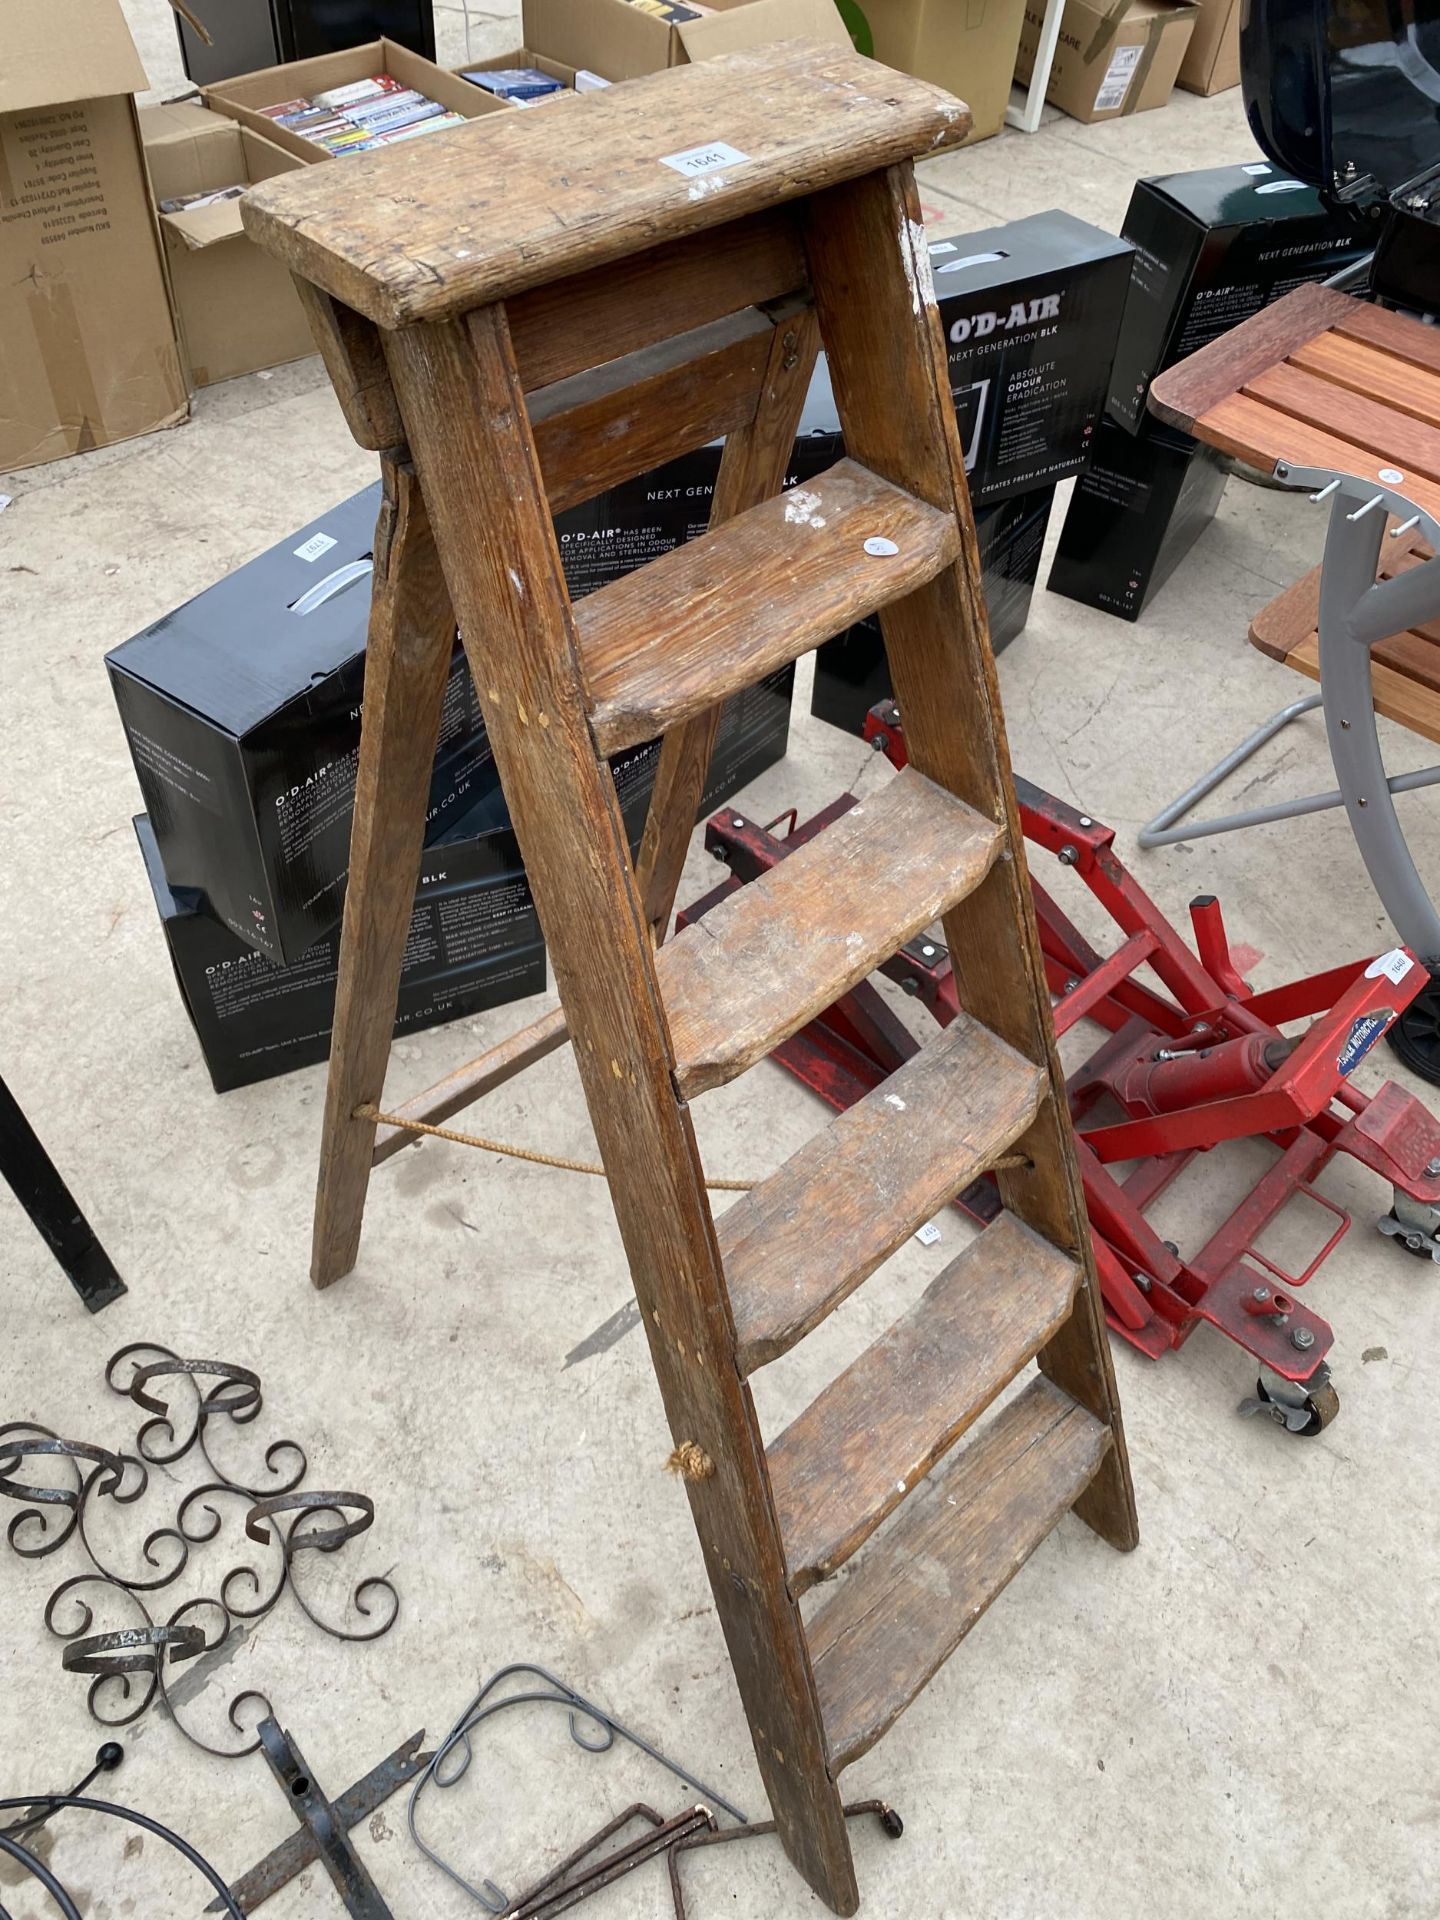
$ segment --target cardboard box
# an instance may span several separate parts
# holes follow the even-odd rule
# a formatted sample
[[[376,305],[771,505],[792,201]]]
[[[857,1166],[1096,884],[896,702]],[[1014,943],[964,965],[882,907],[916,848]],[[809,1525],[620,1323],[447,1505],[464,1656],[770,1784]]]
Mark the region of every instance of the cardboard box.
[[[1198,7],[1185,0],[1067,0],[1045,99],[1081,122],[1089,124],[1163,106],[1171,95],[1197,21]],[[1029,84],[1044,18],[1044,0],[1027,0],[1014,78]]]
[[[976,523],[983,583],[993,650],[998,654],[1025,628],[1056,488],[1050,486],[977,510]],[[871,616],[817,649],[811,708],[812,715],[858,737],[871,706],[891,695],[892,688],[878,616]]]
[[[978,507],[1053,483],[1081,469],[1109,387],[1111,363],[1130,276],[1131,250],[1127,243],[1056,209],[998,227],[937,240],[929,248],[972,501]]]
[[[1224,489],[1226,474],[1216,451],[1157,421],[1147,421],[1141,435],[1133,437],[1107,419],[1097,433],[1090,467],[1076,482],[1047,585],[1051,591],[1135,622],[1214,516]]]
[[[228,576],[108,654],[106,662],[143,798],[172,887],[204,894],[209,910],[245,944],[279,962],[293,963],[335,924],[342,912],[360,728],[373,535],[379,499],[378,482]],[[430,806],[435,830],[458,816],[473,781],[490,759],[467,664],[457,644],[447,691]]]
[[[149,84],[117,0],[6,0],[0,30],[0,375],[0,471],[13,470],[114,443],[185,419],[188,403],[131,95]]]
[[[1241,0],[1198,0],[1199,15],[1179,71],[1177,83],[1182,89],[1208,97],[1240,84],[1240,38]]]
[[[872,30],[876,58],[885,64],[937,84],[961,98],[971,110],[973,124],[966,144],[994,136],[1004,126],[1025,15],[1025,0],[931,0],[864,0],[864,12]]]
[[[260,70],[202,88],[204,102],[308,163],[333,158],[326,149],[266,117],[259,109],[302,98],[376,75],[390,74],[405,88],[415,90],[470,119],[489,112],[511,110],[485,92],[394,41],[382,39],[361,46]],[[431,137],[445,138],[444,131]]]
[[[1121,232],[1135,250],[1107,403],[1108,414],[1132,433],[1140,429],[1150,383],[1162,371],[1300,285],[1325,278],[1369,250],[1371,244],[1350,221],[1327,209],[1317,192],[1262,161],[1137,180]]]
[[[223,1092],[322,1061],[328,1056],[338,971],[340,933],[334,929],[289,966],[276,966],[234,937],[207,912],[200,894],[170,888],[151,823],[142,814],[133,821],[179,989],[216,1092]],[[513,834],[466,818],[424,854],[401,980],[395,1034],[418,1031],[544,991],[546,980],[545,948]]]
[[[673,25],[622,0],[523,0],[523,36],[527,45],[554,59],[617,81],[775,41],[803,37],[849,46],[851,42],[833,0],[706,0],[713,12]]]
[[[243,233],[238,198],[159,214],[183,356],[193,388],[303,357],[314,351],[314,343],[289,274],[282,264],[253,244]],[[192,103],[140,109],[140,129],[156,204],[254,182],[301,167],[302,161],[247,128]]]

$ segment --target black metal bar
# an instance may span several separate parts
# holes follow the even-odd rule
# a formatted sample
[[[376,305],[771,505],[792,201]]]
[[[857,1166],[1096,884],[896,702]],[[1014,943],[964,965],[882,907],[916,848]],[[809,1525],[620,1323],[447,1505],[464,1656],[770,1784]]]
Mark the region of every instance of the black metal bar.
[[[334,1815],[348,1832],[374,1812],[394,1793],[425,1770],[433,1755],[420,1751],[424,1729],[418,1731],[341,1795],[333,1804]],[[317,1857],[318,1847],[308,1826],[288,1837],[257,1865],[232,1884],[229,1894],[246,1916],[299,1875]],[[217,1899],[206,1908],[206,1912],[222,1912],[223,1904]]]
[[[317,1854],[353,1920],[394,1920],[393,1914],[350,1844],[344,1823],[315,1781],[293,1738],[272,1718],[265,1719],[258,1728],[262,1752],[297,1818],[306,1826],[314,1841]]]
[[[86,1310],[94,1314],[128,1291],[4,1080],[0,1078],[0,1172],[68,1277]]]
[[[636,1803],[607,1823],[538,1884],[517,1898],[507,1910],[510,1920],[552,1920],[669,1850],[679,1841],[700,1834],[714,1826],[714,1816],[703,1806],[693,1806],[666,1820],[643,1803]],[[602,1845],[638,1817],[649,1822],[650,1831],[607,1854],[594,1858]]]
[[[772,1820],[731,1828],[701,1831],[675,1841],[668,1850],[668,1865],[670,1885],[676,1920],[688,1920],[679,1871],[680,1855],[696,1849],[766,1836],[775,1833],[776,1823]],[[887,1838],[899,1839],[904,1831],[902,1818],[888,1804],[876,1798],[844,1805],[846,1820],[868,1814],[874,1814]]]

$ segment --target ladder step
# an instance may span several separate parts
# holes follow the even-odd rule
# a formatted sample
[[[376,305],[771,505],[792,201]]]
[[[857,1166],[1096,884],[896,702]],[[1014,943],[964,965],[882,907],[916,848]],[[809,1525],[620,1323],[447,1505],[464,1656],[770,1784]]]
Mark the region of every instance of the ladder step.
[[[953,517],[912,497],[847,459],[811,481],[748,511],[581,600],[574,609],[597,746],[606,756],[653,738],[760,680],[871,612],[927,583],[957,556],[960,535]],[[883,545],[880,552],[866,551],[866,541]]]
[[[655,961],[670,1024],[677,1084],[687,1098],[722,1084],[749,1068],[973,890],[987,873],[1003,841],[1002,829],[910,768],[850,809],[823,833],[736,892],[660,949]]]
[[[808,1637],[833,1777],[869,1750],[916,1696],[1094,1477],[1111,1443],[1110,1430],[1044,1377],[1037,1377],[979,1436],[926,1482],[809,1625]]]
[[[931,1283],[917,1303],[816,1399],[767,1450],[768,1466],[784,1544],[791,1591],[797,1596],[844,1564],[1069,1316],[1080,1270],[1074,1261],[1008,1213],[1003,1213]]]
[[[742,1197],[719,1220],[716,1227],[735,1324],[739,1367],[745,1375],[780,1356],[828,1315],[915,1230],[1028,1130],[1047,1088],[1046,1073],[963,1013],[910,1061],[814,1137],[763,1183]]]

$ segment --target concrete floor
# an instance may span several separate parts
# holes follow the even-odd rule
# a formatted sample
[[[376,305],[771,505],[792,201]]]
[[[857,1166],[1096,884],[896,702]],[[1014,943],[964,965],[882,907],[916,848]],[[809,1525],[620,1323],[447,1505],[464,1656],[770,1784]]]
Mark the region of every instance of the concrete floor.
[[[379,1517],[354,1554],[362,1571],[393,1570],[403,1614],[387,1640],[351,1648],[316,1633],[289,1602],[185,1680],[187,1723],[220,1744],[233,1694],[262,1687],[334,1792],[423,1723],[435,1737],[497,1664],[541,1660],[651,1735],[758,1817],[764,1802],[680,1487],[660,1471],[670,1445],[643,1343],[633,1332],[572,1363],[566,1357],[630,1298],[604,1185],[431,1142],[376,1178],[359,1270],[323,1297],[308,1288],[305,1263],[323,1070],[215,1098],[176,995],[129,825],[137,790],[101,663],[106,649],[368,480],[316,363],[205,392],[185,428],[0,481],[0,644],[7,729],[0,795],[12,828],[4,875],[3,1070],[120,1262],[130,1295],[95,1321],[84,1317],[8,1194],[0,1197],[6,1296],[0,1409],[78,1437],[127,1444],[135,1411],[104,1388],[106,1357],[136,1339],[239,1362],[264,1376],[262,1425],[218,1438],[226,1461],[257,1461],[262,1438],[295,1436],[310,1452],[310,1485],[368,1491]],[[1373,1234],[1388,1195],[1343,1165],[1322,1181],[1356,1225],[1314,1291],[1337,1330],[1338,1424],[1306,1443],[1234,1414],[1252,1372],[1234,1348],[1205,1332],[1158,1366],[1117,1350],[1144,1538],[1121,1559],[1068,1519],[884,1744],[845,1777],[848,1791],[892,1798],[907,1820],[902,1844],[855,1831],[866,1913],[1134,1920],[1327,1908],[1352,1920],[1437,1912],[1435,1605],[1440,1598],[1434,1410],[1440,1281]],[[1317,557],[1321,517],[1298,500],[1232,482],[1218,520],[1138,627],[1038,592],[1029,629],[1002,661],[1015,764],[1117,828],[1122,854],[1158,803],[1298,687],[1244,644],[1248,618]],[[957,230],[1057,204],[1116,230],[1136,175],[1247,158],[1252,149],[1235,93],[1092,129],[1061,119],[925,167],[925,201]],[[1143,879],[1170,912],[1212,887],[1267,984],[1389,943],[1341,818],[1334,816],[1137,860]],[[427,1828],[465,1867],[514,1889],[631,1799],[678,1807],[683,1791],[630,1755],[581,1756],[554,1721],[518,1714],[486,1731],[470,1778],[430,1808]],[[0,1548],[0,1748],[7,1793],[73,1780],[100,1738],[41,1618],[46,1594],[79,1557],[27,1562]],[[115,1795],[170,1822],[234,1874],[291,1830],[262,1764],[206,1758],[155,1713],[131,1730]],[[199,1884],[155,1843],[76,1818],[56,1825],[53,1861],[95,1920],[195,1913]],[[757,1383],[769,1431],[890,1320],[961,1241],[953,1216],[931,1249],[912,1243],[813,1339]],[[816,1126],[817,1107],[778,1071],[765,1067],[697,1108],[711,1169],[763,1175]],[[805,669],[789,757],[739,799],[759,818],[886,777],[862,747],[810,721]],[[821,1910],[767,1841],[695,1864],[693,1912],[752,1920]],[[480,1109],[486,1130],[573,1155],[591,1146],[577,1079],[560,1055]],[[399,1920],[474,1911],[411,1847],[399,1799],[359,1832],[359,1846]],[[414,1090],[520,1022],[515,1008],[398,1046],[391,1091]],[[1246,782],[1251,800],[1330,783],[1320,732],[1296,728]],[[180,79],[164,0],[126,0],[160,91]],[[340,1904],[313,1872],[263,1909],[270,1920],[327,1920]],[[596,1914],[663,1915],[668,1902],[654,1868],[596,1906]],[[1421,864],[1440,872],[1440,814],[1422,796],[1402,802]],[[187,1461],[136,1511],[128,1556],[197,1475]],[[1215,1163],[1177,1213],[1176,1235],[1198,1231],[1227,1174]],[[210,1547],[166,1599],[211,1589],[232,1558]],[[517,37],[508,10],[476,16],[472,51],[499,50]],[[0,1863],[0,1901],[20,1920],[49,1910]],[[1387,729],[1392,771],[1423,761],[1421,743]],[[443,57],[463,54],[463,16],[442,9]],[[1382,1047],[1359,1076],[1409,1083]],[[696,852],[688,892],[715,872]]]

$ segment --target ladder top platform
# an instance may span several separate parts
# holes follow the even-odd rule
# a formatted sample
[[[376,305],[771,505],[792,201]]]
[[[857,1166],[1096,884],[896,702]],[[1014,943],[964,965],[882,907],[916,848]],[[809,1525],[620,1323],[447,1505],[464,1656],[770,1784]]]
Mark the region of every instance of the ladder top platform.
[[[437,321],[962,141],[971,123],[967,107],[939,89],[833,45],[796,40],[693,64],[523,110],[498,111],[434,136],[300,170],[257,185],[241,202],[246,231],[295,273],[385,328]]]

